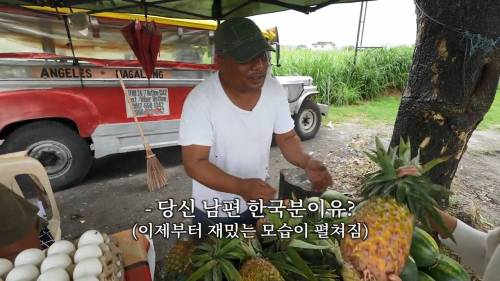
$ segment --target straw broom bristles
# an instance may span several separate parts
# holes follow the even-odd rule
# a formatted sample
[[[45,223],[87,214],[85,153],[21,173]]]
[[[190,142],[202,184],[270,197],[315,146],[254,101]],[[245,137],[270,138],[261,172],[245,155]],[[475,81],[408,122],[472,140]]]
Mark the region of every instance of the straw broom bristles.
[[[148,174],[147,181],[148,189],[151,191],[162,188],[166,186],[168,182],[168,178],[166,173],[162,165],[153,152],[149,149],[150,150],[146,150],[147,168],[147,176]]]
[[[126,100],[132,113],[132,115],[140,133],[146,153],[147,167],[147,182],[148,190],[152,191],[160,189],[166,186],[168,182],[168,178],[165,170],[160,162],[152,151],[151,148],[144,135],[144,133],[135,113],[135,108],[134,108],[124,84],[120,71],[117,72],[119,78],[122,89],[126,97]]]

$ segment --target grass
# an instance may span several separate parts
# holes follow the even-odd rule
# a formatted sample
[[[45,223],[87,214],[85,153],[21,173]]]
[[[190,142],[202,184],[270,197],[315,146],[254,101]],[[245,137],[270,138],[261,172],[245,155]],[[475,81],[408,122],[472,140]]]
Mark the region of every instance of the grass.
[[[372,101],[365,101],[356,105],[338,106],[329,106],[329,112],[324,121],[326,123],[331,122],[335,123],[356,122],[360,122],[366,125],[385,124],[393,124],[395,120],[397,111],[399,106],[400,98],[395,96],[384,96]]]
[[[495,99],[490,109],[479,126],[479,129],[494,129],[492,128],[500,129],[500,88],[498,88],[496,94]]]
[[[393,125],[395,121],[400,101],[400,97],[393,95],[388,96],[383,96],[372,101],[365,101],[356,105],[338,106],[330,106],[328,114],[322,123],[327,124],[329,122],[337,123],[354,122],[359,122],[363,124],[371,126],[372,125],[382,124]],[[489,111],[477,129],[482,130],[495,129],[500,128],[500,87],[496,93],[496,97]]]
[[[353,66],[354,51],[349,49],[326,51],[302,50],[283,50],[281,54],[281,67],[273,68],[274,75],[302,75],[311,76],[320,93],[316,98],[319,102],[326,104],[343,105],[355,104],[363,100],[371,100],[377,98],[386,90],[390,88],[402,89],[405,87],[412,59],[413,47],[398,47],[396,48],[370,49],[358,52],[357,63]]]
[[[330,105],[329,113],[325,120],[325,125],[329,122],[338,123],[349,121],[356,121],[367,125],[384,124],[390,125],[394,124],[399,106],[400,98],[396,95],[387,95],[388,92],[395,92],[402,91],[406,85],[413,54],[413,47],[398,47],[394,48],[370,49],[359,51],[356,66],[353,65],[354,50],[345,48],[338,50],[325,51],[303,50],[288,50],[283,48],[281,54],[281,67],[273,67],[274,75],[303,75],[313,77],[314,83],[318,88],[320,94],[314,98],[319,102]],[[480,130],[496,128],[500,128],[500,87],[496,98],[491,108],[479,126]]]

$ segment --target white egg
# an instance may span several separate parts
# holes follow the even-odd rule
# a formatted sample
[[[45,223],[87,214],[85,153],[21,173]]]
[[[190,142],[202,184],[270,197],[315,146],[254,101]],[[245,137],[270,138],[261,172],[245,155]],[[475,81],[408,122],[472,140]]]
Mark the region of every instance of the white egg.
[[[70,281],[70,279],[69,275],[65,269],[61,268],[52,268],[44,272],[38,277],[37,281]]]
[[[0,259],[0,278],[5,278],[5,277],[9,271],[13,268],[13,265],[11,261],[7,259],[1,258]]]
[[[40,268],[42,273],[43,273],[52,268],[61,268],[66,269],[72,262],[71,263],[71,258],[66,254],[61,253],[59,254],[55,254],[48,257],[43,261]]]
[[[6,278],[6,281],[15,281],[28,280],[32,280],[36,279],[39,275],[39,271],[37,267],[35,265],[31,264],[26,264],[28,265],[22,265],[18,267],[17,266],[9,272]]]
[[[80,246],[76,252],[75,251],[74,260],[75,264],[79,263],[82,260],[89,258],[97,258],[102,257],[103,253],[101,249],[98,245],[92,244],[88,244],[90,245],[85,245],[81,247]]]
[[[65,240],[60,240],[55,242],[49,247],[47,252],[47,256],[49,256],[62,253],[66,254],[71,257],[75,250],[75,246],[72,242]]]
[[[73,272],[73,278],[76,279],[86,276],[96,276],[102,273],[103,268],[102,264],[100,260],[96,258],[90,258],[81,261],[77,264]]]
[[[84,276],[77,279],[74,279],[74,281],[99,281],[99,278],[95,276]]]
[[[82,234],[78,242],[78,247],[91,244],[99,244],[104,243],[104,239],[101,233],[95,230],[88,230]]]
[[[28,249],[24,250],[17,255],[15,259],[14,264],[16,267],[18,266],[30,264],[37,266],[39,266],[42,262],[45,257],[45,255],[43,251],[39,249],[35,248],[30,248],[32,249]]]

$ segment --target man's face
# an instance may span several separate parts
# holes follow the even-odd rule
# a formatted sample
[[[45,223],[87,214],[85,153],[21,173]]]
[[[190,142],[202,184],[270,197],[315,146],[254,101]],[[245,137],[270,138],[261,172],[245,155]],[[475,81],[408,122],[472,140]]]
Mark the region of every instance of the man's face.
[[[219,56],[218,61],[222,78],[233,87],[243,92],[261,89],[264,83],[269,65],[268,57],[266,52],[264,52],[247,62],[243,63],[239,63],[229,56]]]

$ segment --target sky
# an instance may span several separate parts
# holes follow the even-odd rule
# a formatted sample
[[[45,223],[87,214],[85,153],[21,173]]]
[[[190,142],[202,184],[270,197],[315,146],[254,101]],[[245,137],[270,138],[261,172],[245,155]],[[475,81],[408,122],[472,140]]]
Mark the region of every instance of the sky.
[[[331,5],[307,15],[299,12],[289,11],[262,15],[251,17],[261,29],[278,26],[279,38],[281,45],[306,45],[310,47],[312,43],[319,41],[332,41],[339,47],[355,45],[361,3],[348,3]],[[414,44],[416,35],[416,18],[413,0],[379,0],[368,2],[363,42],[363,46],[393,46]]]

